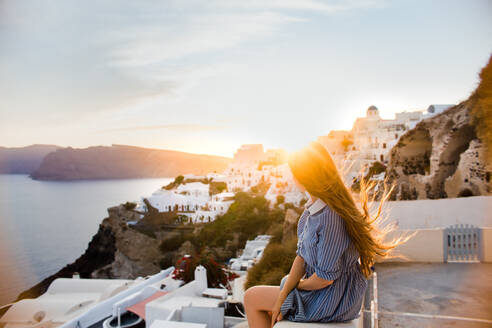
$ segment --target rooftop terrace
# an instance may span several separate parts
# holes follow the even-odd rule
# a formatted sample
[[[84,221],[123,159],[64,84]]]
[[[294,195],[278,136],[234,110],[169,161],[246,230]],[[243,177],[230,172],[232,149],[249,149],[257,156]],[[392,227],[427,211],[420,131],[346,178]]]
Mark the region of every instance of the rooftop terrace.
[[[376,265],[376,270],[378,274],[379,328],[390,327],[404,327],[408,328],[427,327],[492,327],[492,263],[449,263],[445,264],[431,263],[381,263]]]

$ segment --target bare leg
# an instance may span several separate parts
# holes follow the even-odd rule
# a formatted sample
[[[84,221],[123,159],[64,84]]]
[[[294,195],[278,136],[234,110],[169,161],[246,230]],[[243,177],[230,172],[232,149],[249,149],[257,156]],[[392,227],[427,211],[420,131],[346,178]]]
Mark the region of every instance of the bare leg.
[[[278,297],[280,290],[279,286],[266,286],[255,286],[250,288],[245,292],[244,299],[244,304],[248,322],[249,328],[269,328],[271,325],[271,314],[267,313],[271,311]]]

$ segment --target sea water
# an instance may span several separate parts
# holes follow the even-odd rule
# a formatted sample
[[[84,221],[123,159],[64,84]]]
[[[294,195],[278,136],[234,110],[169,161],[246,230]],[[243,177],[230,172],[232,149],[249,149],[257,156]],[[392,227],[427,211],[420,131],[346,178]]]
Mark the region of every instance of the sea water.
[[[137,201],[143,196],[148,196],[154,191],[170,182],[170,178],[110,180],[64,181],[38,181],[30,179],[28,175],[0,175],[0,306],[14,300],[19,293],[31,287],[75,260],[83,253],[102,220],[108,216],[107,208],[129,201]]]

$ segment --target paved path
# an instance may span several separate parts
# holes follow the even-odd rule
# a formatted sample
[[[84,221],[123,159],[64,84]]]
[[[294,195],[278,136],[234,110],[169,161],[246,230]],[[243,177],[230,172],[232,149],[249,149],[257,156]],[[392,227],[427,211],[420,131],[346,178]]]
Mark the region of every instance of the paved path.
[[[375,266],[378,273],[379,311],[394,312],[403,312],[429,314],[434,314],[492,320],[492,264],[478,263],[461,263],[435,264],[425,263],[382,263]],[[406,327],[410,328],[425,327],[492,327],[491,323],[480,323],[452,320],[414,318],[387,314],[382,314],[380,320],[380,327]]]

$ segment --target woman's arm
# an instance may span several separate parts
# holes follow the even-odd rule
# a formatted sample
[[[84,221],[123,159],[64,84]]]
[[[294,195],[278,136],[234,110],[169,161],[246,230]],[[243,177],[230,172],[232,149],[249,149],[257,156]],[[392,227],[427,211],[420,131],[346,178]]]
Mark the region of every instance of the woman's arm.
[[[280,312],[280,308],[287,296],[296,286],[305,273],[304,260],[301,256],[297,255],[291,267],[289,274],[285,283],[282,289],[272,310],[272,321],[271,326],[273,327],[276,322],[281,320],[282,316]]]
[[[301,256],[297,255],[291,267],[289,274],[285,283],[281,291],[280,290],[279,298],[281,298],[283,303],[287,296],[297,285],[305,273],[305,265],[304,260]]]
[[[303,290],[316,290],[324,288],[332,284],[334,280],[328,280],[321,278],[316,275],[316,273],[314,273],[307,279],[301,279],[297,285],[297,288]]]

